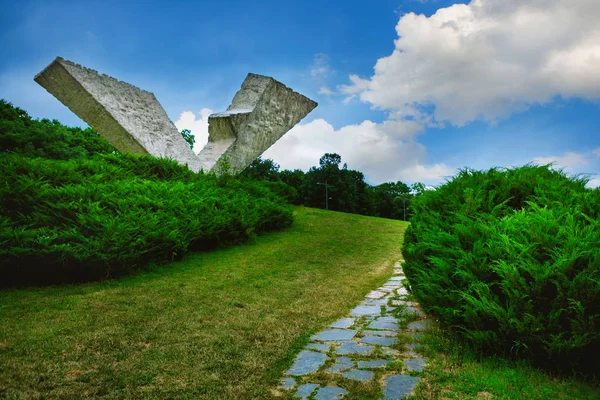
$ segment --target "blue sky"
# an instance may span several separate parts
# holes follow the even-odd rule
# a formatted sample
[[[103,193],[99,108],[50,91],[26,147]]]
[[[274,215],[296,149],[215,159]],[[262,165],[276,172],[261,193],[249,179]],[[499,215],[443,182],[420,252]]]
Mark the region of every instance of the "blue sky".
[[[153,92],[179,129],[191,129],[201,146],[208,134],[207,115],[226,109],[248,72],[269,75],[318,102],[320,106],[264,154],[286,168],[310,168],[324,152],[338,152],[350,168],[362,170],[371,184],[397,180],[438,184],[461,167],[483,168],[553,162],[571,173],[600,173],[600,102],[600,2],[593,0],[482,0],[459,2],[436,0],[316,1],[130,1],[0,1],[0,96],[37,117],[55,118],[68,125],[86,125],[32,79],[58,55]],[[600,185],[600,179],[594,176],[591,186]]]

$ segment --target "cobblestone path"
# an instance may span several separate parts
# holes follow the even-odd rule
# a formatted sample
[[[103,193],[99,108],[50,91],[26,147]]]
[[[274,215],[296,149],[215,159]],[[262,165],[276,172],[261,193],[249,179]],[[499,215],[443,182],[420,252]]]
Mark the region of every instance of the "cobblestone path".
[[[383,399],[402,399],[410,395],[420,380],[419,376],[427,361],[415,351],[422,332],[430,326],[430,321],[416,303],[407,300],[407,291],[403,284],[404,277],[400,260],[394,267],[394,276],[381,287],[369,293],[364,301],[352,310],[348,316],[332,323],[330,327],[312,336],[311,341],[298,355],[291,367],[285,372],[280,388],[294,394],[296,398],[321,400],[340,399],[352,393],[353,389],[360,390],[360,385],[347,384],[357,380],[367,385],[380,385]],[[337,385],[331,385],[330,381],[335,381]]]

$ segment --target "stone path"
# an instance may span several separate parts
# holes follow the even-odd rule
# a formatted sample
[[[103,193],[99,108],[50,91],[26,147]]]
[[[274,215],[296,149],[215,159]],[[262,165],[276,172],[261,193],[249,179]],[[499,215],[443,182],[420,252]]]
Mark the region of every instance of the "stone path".
[[[382,399],[402,399],[412,394],[420,380],[419,376],[428,361],[415,351],[422,332],[428,328],[431,322],[416,303],[406,300],[408,293],[403,284],[404,276],[400,261],[394,267],[394,276],[381,287],[369,293],[364,301],[350,312],[349,316],[334,322],[326,329],[312,336],[311,341],[299,354],[282,379],[280,388],[293,394],[295,398],[304,399],[327,400],[340,399],[350,394],[357,385],[347,385],[348,380],[368,383],[377,382],[381,387],[383,395]],[[335,386],[328,382],[336,382]]]

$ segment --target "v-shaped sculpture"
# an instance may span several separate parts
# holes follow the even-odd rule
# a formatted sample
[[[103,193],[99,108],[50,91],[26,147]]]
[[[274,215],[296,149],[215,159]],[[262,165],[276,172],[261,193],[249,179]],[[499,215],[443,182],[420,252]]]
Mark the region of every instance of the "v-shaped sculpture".
[[[220,172],[221,166],[228,164],[231,172],[236,173],[244,169],[316,107],[317,103],[287,87],[273,78],[249,73],[226,112],[209,115],[209,142],[198,155],[193,152],[153,94],[57,56],[57,58],[33,79],[111,143],[120,152],[171,158],[195,172],[202,170]]]

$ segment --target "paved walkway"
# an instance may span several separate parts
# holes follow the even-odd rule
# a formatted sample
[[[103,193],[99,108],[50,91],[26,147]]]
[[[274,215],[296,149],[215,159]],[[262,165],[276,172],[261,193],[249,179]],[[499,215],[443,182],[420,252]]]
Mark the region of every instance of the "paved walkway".
[[[377,382],[381,385],[384,399],[402,399],[410,395],[420,380],[419,374],[423,369],[427,361],[415,352],[422,331],[429,327],[430,322],[417,304],[406,300],[407,292],[402,282],[405,278],[399,261],[394,267],[394,276],[380,288],[369,293],[364,301],[350,312],[349,316],[332,323],[329,328],[312,336],[311,341],[300,353],[281,381],[281,389],[293,392],[297,398],[321,400],[340,399],[346,396],[357,385],[348,385],[344,388],[345,379],[370,383]],[[338,386],[318,384],[327,380],[338,382]]]

